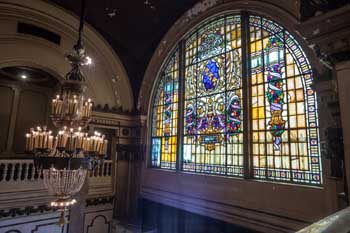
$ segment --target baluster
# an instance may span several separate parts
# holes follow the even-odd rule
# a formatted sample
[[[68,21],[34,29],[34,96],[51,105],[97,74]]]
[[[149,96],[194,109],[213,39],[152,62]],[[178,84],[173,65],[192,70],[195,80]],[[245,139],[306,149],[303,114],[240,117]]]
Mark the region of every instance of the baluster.
[[[28,164],[27,166],[27,162],[25,162],[21,164],[20,180],[22,181],[26,179],[27,170]]]
[[[15,176],[16,168],[16,164],[12,164],[12,168],[11,172],[10,181],[15,181]]]
[[[12,178],[13,165],[11,163],[7,163],[7,168],[6,177],[6,181],[10,181]]]
[[[5,162],[4,173],[4,178],[7,182],[8,180],[8,168],[9,164]]]
[[[108,163],[103,163],[103,176],[107,176],[107,173]]]
[[[99,171],[98,176],[102,177],[103,173],[103,169],[102,165],[103,167],[102,163],[99,167]]]
[[[6,176],[5,171],[6,164],[2,163],[0,166],[0,181],[3,181],[4,180]]]
[[[34,180],[35,178],[35,169],[36,171],[34,164],[32,164],[32,170],[31,179]]]
[[[97,177],[99,168],[99,166],[96,166],[96,169],[94,171],[94,177]]]
[[[25,167],[23,167],[24,165],[24,163],[19,163],[18,174],[18,181],[22,181],[24,176],[23,172],[24,172]]]
[[[15,169],[15,165],[17,164],[12,163],[10,175],[10,181],[14,181]]]
[[[14,181],[18,181],[20,178],[20,174],[21,168],[20,163],[16,163],[14,164],[13,179]]]
[[[26,165],[25,168],[24,172],[24,176],[23,180],[28,180],[29,170],[30,162],[26,162],[25,165]]]
[[[3,163],[1,163],[0,168],[0,181],[4,180],[5,178],[5,169],[6,165]]]
[[[38,169],[34,166],[34,169],[35,173],[34,178],[35,180],[40,179],[40,174]]]
[[[112,163],[111,162],[109,163],[108,174],[110,176],[112,176]]]
[[[32,178],[32,168],[33,170],[32,165],[31,163],[28,163],[28,167],[27,180],[31,180]]]

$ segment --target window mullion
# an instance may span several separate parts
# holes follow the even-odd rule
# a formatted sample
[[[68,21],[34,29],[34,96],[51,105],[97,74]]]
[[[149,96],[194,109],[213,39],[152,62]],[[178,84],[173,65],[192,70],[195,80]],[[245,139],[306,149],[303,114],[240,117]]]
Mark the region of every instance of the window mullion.
[[[182,170],[183,151],[183,147],[184,133],[183,134],[184,126],[184,92],[185,84],[184,86],[185,68],[185,44],[183,40],[182,40],[179,45],[179,73],[178,102],[178,116],[177,123],[178,121],[177,128],[177,144],[176,165],[176,170]]]
[[[242,77],[243,111],[243,142],[244,159],[243,157],[244,177],[247,178],[253,178],[252,169],[252,144],[251,137],[252,139],[251,122],[251,92],[250,88],[251,84],[250,73],[250,39],[249,20],[249,16],[247,12],[241,12],[241,35],[242,57]]]

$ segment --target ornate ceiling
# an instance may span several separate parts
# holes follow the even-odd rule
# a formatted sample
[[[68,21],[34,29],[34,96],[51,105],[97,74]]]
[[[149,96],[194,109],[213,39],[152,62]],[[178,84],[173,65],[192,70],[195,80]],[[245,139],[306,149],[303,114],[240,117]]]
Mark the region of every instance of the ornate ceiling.
[[[128,73],[136,101],[139,90],[147,65],[157,46],[165,34],[180,16],[193,6],[199,0],[178,0],[174,1],[158,0],[149,0],[145,2],[151,3],[146,5],[144,0],[130,0],[126,1],[104,0],[87,0],[87,10],[86,21],[90,24],[107,40],[121,59]],[[80,11],[80,1],[64,0],[48,0],[62,7],[79,15]]]

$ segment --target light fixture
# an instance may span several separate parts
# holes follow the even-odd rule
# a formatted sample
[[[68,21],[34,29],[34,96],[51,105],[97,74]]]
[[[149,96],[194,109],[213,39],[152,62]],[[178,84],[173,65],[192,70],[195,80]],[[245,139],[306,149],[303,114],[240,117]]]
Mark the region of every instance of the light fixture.
[[[51,114],[51,119],[55,127],[60,130],[55,134],[45,126],[33,128],[26,136],[26,151],[34,156],[34,163],[37,168],[42,170],[44,185],[48,191],[56,197],[56,200],[51,202],[51,206],[61,212],[59,224],[63,226],[66,222],[64,214],[67,209],[77,201],[72,197],[80,191],[86,178],[88,169],[93,169],[98,165],[102,163],[107,150],[107,146],[108,142],[103,135],[97,132],[91,135],[83,131],[88,125],[91,120],[93,103],[90,99],[86,99],[84,94],[86,89],[85,80],[80,68],[85,65],[92,64],[91,58],[85,55],[85,51],[82,45],[82,36],[84,24],[85,8],[85,0],[81,0],[81,13],[78,40],[72,53],[66,55],[66,59],[71,65],[71,70],[67,73],[59,91],[52,101]]]
[[[21,77],[23,79],[27,79],[27,76],[24,74],[22,74]]]
[[[92,60],[91,57],[87,56],[86,59],[86,65],[91,65],[92,64]]]

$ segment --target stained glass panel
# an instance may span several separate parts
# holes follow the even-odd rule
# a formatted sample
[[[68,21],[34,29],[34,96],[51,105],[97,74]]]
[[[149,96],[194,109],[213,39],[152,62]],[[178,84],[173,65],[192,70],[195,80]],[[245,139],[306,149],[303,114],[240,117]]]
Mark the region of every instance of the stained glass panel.
[[[300,46],[288,32],[278,25],[271,21],[261,17],[250,16],[250,40],[251,90],[252,114],[253,163],[254,177],[258,178],[317,184],[321,184],[321,167],[319,156],[318,127],[316,113],[316,93],[311,89],[312,77],[312,71],[305,55]]]
[[[202,27],[195,33],[189,36],[186,41],[185,84],[184,142],[183,149],[184,153],[183,158],[183,170],[205,173],[240,176],[243,175],[243,142],[242,129],[241,74],[241,61],[240,16],[229,16],[220,18],[208,23]]]
[[[153,167],[157,167],[169,169],[176,169],[177,137],[178,113],[178,103],[179,75],[179,55],[176,51],[175,54],[170,58],[163,71],[161,79],[157,89],[153,109],[152,148],[152,154],[151,162]]]

